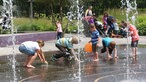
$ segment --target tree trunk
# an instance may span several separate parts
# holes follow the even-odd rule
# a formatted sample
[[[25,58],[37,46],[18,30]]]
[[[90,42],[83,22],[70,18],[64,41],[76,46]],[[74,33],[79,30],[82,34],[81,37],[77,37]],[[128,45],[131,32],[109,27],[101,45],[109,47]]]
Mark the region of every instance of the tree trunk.
[[[52,24],[55,24],[55,20],[53,8],[53,0],[51,0],[51,12],[52,20]]]
[[[62,12],[62,4],[63,0],[59,0],[60,12],[60,21],[62,25],[63,16],[61,15],[63,15]]]

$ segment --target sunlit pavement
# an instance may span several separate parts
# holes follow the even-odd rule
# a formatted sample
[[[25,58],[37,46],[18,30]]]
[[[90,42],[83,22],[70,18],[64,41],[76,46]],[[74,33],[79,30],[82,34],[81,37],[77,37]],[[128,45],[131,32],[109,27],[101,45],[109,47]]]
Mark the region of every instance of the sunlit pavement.
[[[16,74],[18,81],[27,82],[79,82],[80,78],[81,80],[81,82],[93,82],[98,79],[102,78],[102,77],[107,75],[110,76],[115,77],[114,75],[124,73],[126,73],[127,69],[131,70],[128,72],[133,73],[135,74],[132,74],[137,76],[137,74],[138,72],[143,73],[145,74],[146,68],[145,52],[146,48],[141,48],[137,51],[139,55],[137,60],[130,59],[128,60],[125,58],[126,57],[127,54],[126,53],[127,51],[121,46],[119,46],[117,47],[118,51],[119,59],[115,59],[110,61],[103,58],[100,58],[99,61],[96,62],[92,61],[92,55],[88,54],[86,55],[90,57],[82,57],[84,62],[82,62],[79,64],[78,62],[67,62],[63,60],[63,58],[60,59],[56,61],[51,61],[51,54],[49,53],[45,53],[46,58],[49,64],[48,66],[42,65],[41,64],[39,60],[35,60],[35,62],[34,64],[36,68],[35,69],[31,69],[23,68],[22,64],[24,61],[25,55],[17,55],[16,57],[17,63],[16,61],[16,66],[15,71],[16,69]],[[16,45],[13,47],[14,46],[2,47],[0,48],[1,54],[0,60],[1,66],[1,72],[0,78],[2,82],[10,82],[10,80],[12,81],[14,73],[14,71],[12,71],[11,66],[9,64],[11,57],[8,56],[8,57],[3,58],[2,56],[8,55],[19,54],[18,47],[20,45]],[[71,34],[66,34],[65,37],[77,36],[79,37],[81,41],[78,45],[74,45],[75,48],[83,48],[86,43],[90,40],[90,37],[86,37],[81,35]],[[57,40],[52,40],[50,41],[46,41],[44,46],[43,49],[44,52],[54,51],[58,50],[55,46],[55,41]],[[130,38],[113,38],[117,45],[124,44],[130,44]],[[140,39],[139,44],[146,44],[146,36],[140,36]],[[100,81],[103,82],[109,82],[109,78],[104,81]],[[120,55],[123,55],[126,56],[122,58]],[[110,78],[111,82],[116,82],[111,80],[111,77]],[[102,46],[100,40],[100,45],[98,46]],[[81,73],[81,75],[80,76],[77,74]],[[139,74],[144,76],[146,75],[141,74]],[[122,78],[120,75],[120,79]],[[129,62],[128,64],[127,61]],[[80,68],[79,67],[80,64]]]
[[[20,54],[19,49],[18,51],[18,46],[20,45],[16,45],[14,46],[1,47],[0,49],[1,53],[0,56],[14,54],[14,53],[16,54]],[[84,47],[86,43],[90,41],[90,37],[85,37],[84,35],[70,34],[65,34],[65,37],[78,36],[80,38],[81,42],[79,44],[75,45],[74,44],[74,48],[83,48]],[[45,43],[45,47],[44,45],[43,50],[44,52],[58,50],[55,46],[55,41],[57,40],[52,40],[50,41],[46,41]],[[118,44],[116,45],[121,44],[128,44],[126,43],[130,44],[131,40],[130,38],[126,39],[128,38],[113,38],[113,40]],[[139,44],[146,44],[146,36],[140,36]],[[103,38],[100,38],[99,46],[103,46],[100,44],[102,43],[101,40]],[[13,53],[11,52],[15,52]]]

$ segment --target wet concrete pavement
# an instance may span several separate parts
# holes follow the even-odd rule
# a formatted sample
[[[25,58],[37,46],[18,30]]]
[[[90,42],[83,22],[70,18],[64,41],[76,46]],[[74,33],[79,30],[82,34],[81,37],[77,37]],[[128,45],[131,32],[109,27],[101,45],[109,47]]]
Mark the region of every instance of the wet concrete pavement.
[[[11,52],[14,52],[16,54],[20,54],[19,50],[18,52],[18,46],[20,45],[17,45],[13,46],[1,47],[0,50],[1,51],[0,56],[9,55],[14,53]],[[75,45],[74,44],[74,48],[83,48],[88,41],[90,41],[90,37],[85,37],[84,35],[70,34],[65,34],[65,37],[77,36],[80,37],[81,42],[79,44]],[[59,50],[55,47],[55,41],[57,40],[48,40],[50,41],[45,41],[45,46],[42,48],[44,52],[53,51]],[[113,39],[116,43],[117,45],[122,44],[128,44],[126,43],[130,44],[131,40],[130,37],[127,41],[127,38],[113,38]],[[140,36],[139,44],[146,44],[146,36]],[[101,38],[102,40],[101,36],[100,39],[99,46],[102,46]]]
[[[48,66],[42,64],[39,59],[36,59],[34,63],[35,69],[31,69],[23,68],[22,66],[25,59],[24,55],[18,55],[16,56],[16,60],[17,62],[15,63],[16,68],[14,69],[12,69],[13,65],[11,65],[11,56],[6,57],[5,55],[9,55],[13,54],[13,50],[16,54],[20,54],[19,50],[18,52],[18,46],[20,45],[15,45],[14,48],[11,46],[5,47],[1,47],[0,49],[1,53],[0,65],[1,66],[0,71],[0,77],[1,81],[0,82],[16,82],[12,80],[16,78],[18,82],[20,81],[21,82],[119,82],[119,79],[120,79],[124,76],[116,78],[117,74],[120,74],[127,73],[127,71],[133,75],[137,75],[138,72],[143,73],[144,73],[142,78],[142,79],[146,78],[145,76],[146,72],[146,64],[145,55],[146,47],[144,48],[139,48],[138,53],[138,59],[136,60],[129,58],[129,60],[128,60],[125,58],[127,55],[125,48],[126,48],[126,45],[117,47],[118,53],[119,56],[125,56],[123,57],[118,57],[120,58],[118,59],[114,59],[110,61],[107,60],[103,58],[100,58],[98,62],[97,62],[92,61],[93,54],[87,54],[81,53],[81,60],[85,61],[80,63],[79,63],[73,60],[71,61],[64,61],[64,59],[62,58],[56,61],[50,61],[51,59],[51,55],[49,51],[54,51],[58,50],[55,46],[55,41],[57,40],[52,40],[50,41],[45,41],[45,46],[43,47],[43,51],[46,52],[45,55],[47,60],[49,64]],[[79,36],[81,40],[81,41],[78,45],[74,45],[75,48],[83,48],[86,43],[90,40],[90,37],[85,37],[81,35]],[[113,38],[115,42],[119,45],[124,44],[130,44],[130,37],[129,39],[125,38]],[[146,36],[140,36],[140,39],[139,44],[146,44]],[[113,76],[101,81],[97,81],[97,79],[101,79],[106,76]],[[75,34],[66,34],[65,37],[78,36]],[[4,56],[7,58],[2,58],[2,56]],[[98,46],[102,46],[100,41],[100,45]],[[133,81],[136,82],[140,82],[138,81]],[[124,81],[120,81],[120,82],[124,82]],[[113,78],[113,80],[110,79]],[[127,81],[125,81],[125,82],[129,82]],[[15,78],[13,77],[16,76]]]

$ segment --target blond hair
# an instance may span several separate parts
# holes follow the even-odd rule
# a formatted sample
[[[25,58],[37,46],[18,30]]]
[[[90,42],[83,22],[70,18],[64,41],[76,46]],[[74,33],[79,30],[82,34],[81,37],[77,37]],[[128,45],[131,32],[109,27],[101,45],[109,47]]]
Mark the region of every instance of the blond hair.
[[[74,36],[73,36],[71,41],[73,42],[71,43],[78,44],[79,40],[78,37]]]
[[[37,43],[42,46],[44,46],[44,41],[42,40],[37,40]]]

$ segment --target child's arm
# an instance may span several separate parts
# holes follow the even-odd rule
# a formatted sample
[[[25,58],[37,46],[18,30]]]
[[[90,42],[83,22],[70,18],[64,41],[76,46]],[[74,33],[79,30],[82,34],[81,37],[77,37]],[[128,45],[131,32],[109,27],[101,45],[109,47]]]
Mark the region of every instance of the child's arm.
[[[109,50],[106,46],[106,50],[108,58],[110,58],[111,57],[109,53]]]
[[[114,57],[117,58],[117,50],[118,49],[114,48]]]
[[[43,60],[40,54],[40,50],[39,49],[36,51],[38,56],[40,60],[40,61],[44,61]]]
[[[42,62],[47,63],[47,61],[46,61],[43,53],[41,49],[36,51],[38,52],[37,53],[39,57]]]
[[[80,61],[77,57],[77,55],[75,53],[73,47],[71,50],[71,54],[74,55],[75,59],[75,60]]]
[[[85,13],[85,18],[87,16],[88,10],[88,8]]]
[[[97,42],[98,40],[97,45],[98,46],[99,46],[100,40],[100,38],[97,38]]]

